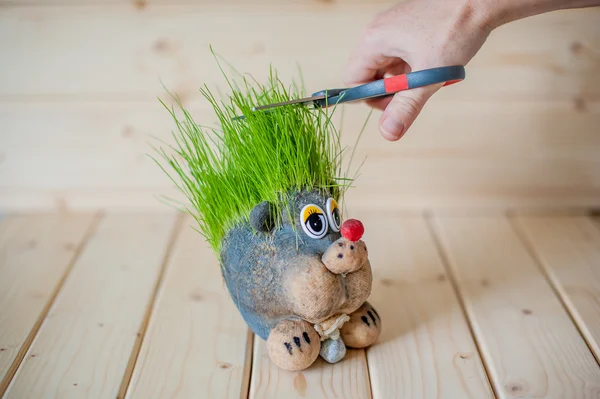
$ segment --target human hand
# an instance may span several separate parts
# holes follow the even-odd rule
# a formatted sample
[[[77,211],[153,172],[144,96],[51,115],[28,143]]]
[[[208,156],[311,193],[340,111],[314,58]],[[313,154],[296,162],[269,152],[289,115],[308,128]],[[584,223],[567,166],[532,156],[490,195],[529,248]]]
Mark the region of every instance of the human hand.
[[[418,70],[451,65],[466,65],[482,46],[492,29],[491,21],[483,8],[478,8],[473,0],[408,0],[398,4],[378,15],[374,19],[364,30],[360,41],[347,66],[344,82],[349,86],[359,85],[383,78]],[[439,84],[396,93],[393,97],[388,97],[366,100],[370,106],[383,111],[379,121],[379,127],[384,138],[390,141],[399,140],[413,123],[428,100],[444,84]]]

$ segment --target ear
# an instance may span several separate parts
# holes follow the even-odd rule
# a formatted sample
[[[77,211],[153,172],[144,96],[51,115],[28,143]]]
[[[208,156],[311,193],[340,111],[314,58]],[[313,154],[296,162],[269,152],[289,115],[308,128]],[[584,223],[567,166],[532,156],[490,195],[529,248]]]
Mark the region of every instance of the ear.
[[[274,210],[271,203],[267,201],[263,201],[255,206],[252,210],[250,214],[250,222],[252,226],[256,231],[261,232],[268,233],[274,228],[275,220]]]

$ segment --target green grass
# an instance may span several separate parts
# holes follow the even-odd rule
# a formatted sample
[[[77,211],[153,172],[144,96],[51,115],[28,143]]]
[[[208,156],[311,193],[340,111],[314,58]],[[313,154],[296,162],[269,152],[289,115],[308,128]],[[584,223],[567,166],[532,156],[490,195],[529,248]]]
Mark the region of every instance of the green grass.
[[[355,181],[342,172],[342,158],[341,137],[332,121],[334,107],[316,110],[303,106],[289,106],[276,108],[269,111],[252,111],[254,106],[289,100],[306,94],[293,82],[287,89],[272,68],[266,85],[243,77],[240,86],[224,75],[231,92],[224,101],[217,100],[206,85],[200,91],[215,111],[219,126],[207,129],[196,122],[177,96],[173,97],[182,117],[178,118],[174,109],[161,102],[172,116],[177,130],[172,134],[176,144],[168,146],[171,150],[169,154],[162,148],[157,150],[165,164],[155,161],[185,195],[188,201],[181,209],[193,216],[198,224],[198,230],[219,254],[222,238],[231,227],[247,219],[253,207],[264,199],[275,204],[285,203],[285,195],[296,190],[324,190],[341,202],[344,191]],[[244,114],[246,120],[234,120],[233,117]]]

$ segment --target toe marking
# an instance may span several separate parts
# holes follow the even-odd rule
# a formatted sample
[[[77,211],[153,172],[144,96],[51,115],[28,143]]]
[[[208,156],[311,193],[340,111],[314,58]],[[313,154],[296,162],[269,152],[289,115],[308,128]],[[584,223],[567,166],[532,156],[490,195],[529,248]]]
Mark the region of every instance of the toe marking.
[[[377,324],[376,320],[372,312],[370,310],[367,312],[369,316],[372,320],[374,325],[376,326]]]
[[[377,317],[378,318],[381,320],[381,319],[377,311],[372,307],[371,308],[371,309]]]
[[[296,337],[293,337],[294,342],[301,352],[302,352],[301,345],[301,343],[300,338],[295,336]]]
[[[286,342],[284,344],[290,356],[291,354],[292,356],[292,347],[290,343]]]
[[[368,326],[370,327],[370,324],[366,316],[362,315],[364,316],[361,316],[361,319],[363,322],[364,323]]]
[[[309,336],[307,332],[303,332],[303,337],[306,343],[309,344],[310,344],[311,341],[310,340]]]

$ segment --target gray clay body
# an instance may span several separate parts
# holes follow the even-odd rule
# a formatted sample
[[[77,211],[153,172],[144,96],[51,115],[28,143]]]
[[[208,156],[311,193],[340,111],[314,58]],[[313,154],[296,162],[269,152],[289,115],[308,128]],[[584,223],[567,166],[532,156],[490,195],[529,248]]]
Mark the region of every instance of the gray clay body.
[[[349,274],[336,274],[327,269],[321,260],[323,255],[342,235],[329,226],[324,237],[317,239],[308,236],[302,229],[300,213],[305,204],[315,204],[325,211],[328,195],[312,191],[295,193],[290,196],[291,214],[281,210],[282,226],[271,229],[271,214],[267,203],[259,204],[251,215],[249,223],[241,224],[229,231],[224,238],[221,254],[223,276],[230,295],[245,321],[255,334],[266,340],[270,332],[281,320],[299,318],[315,324],[340,313],[352,313],[362,305],[370,293],[371,285],[371,271],[370,266]],[[291,227],[294,222],[295,230]]]

